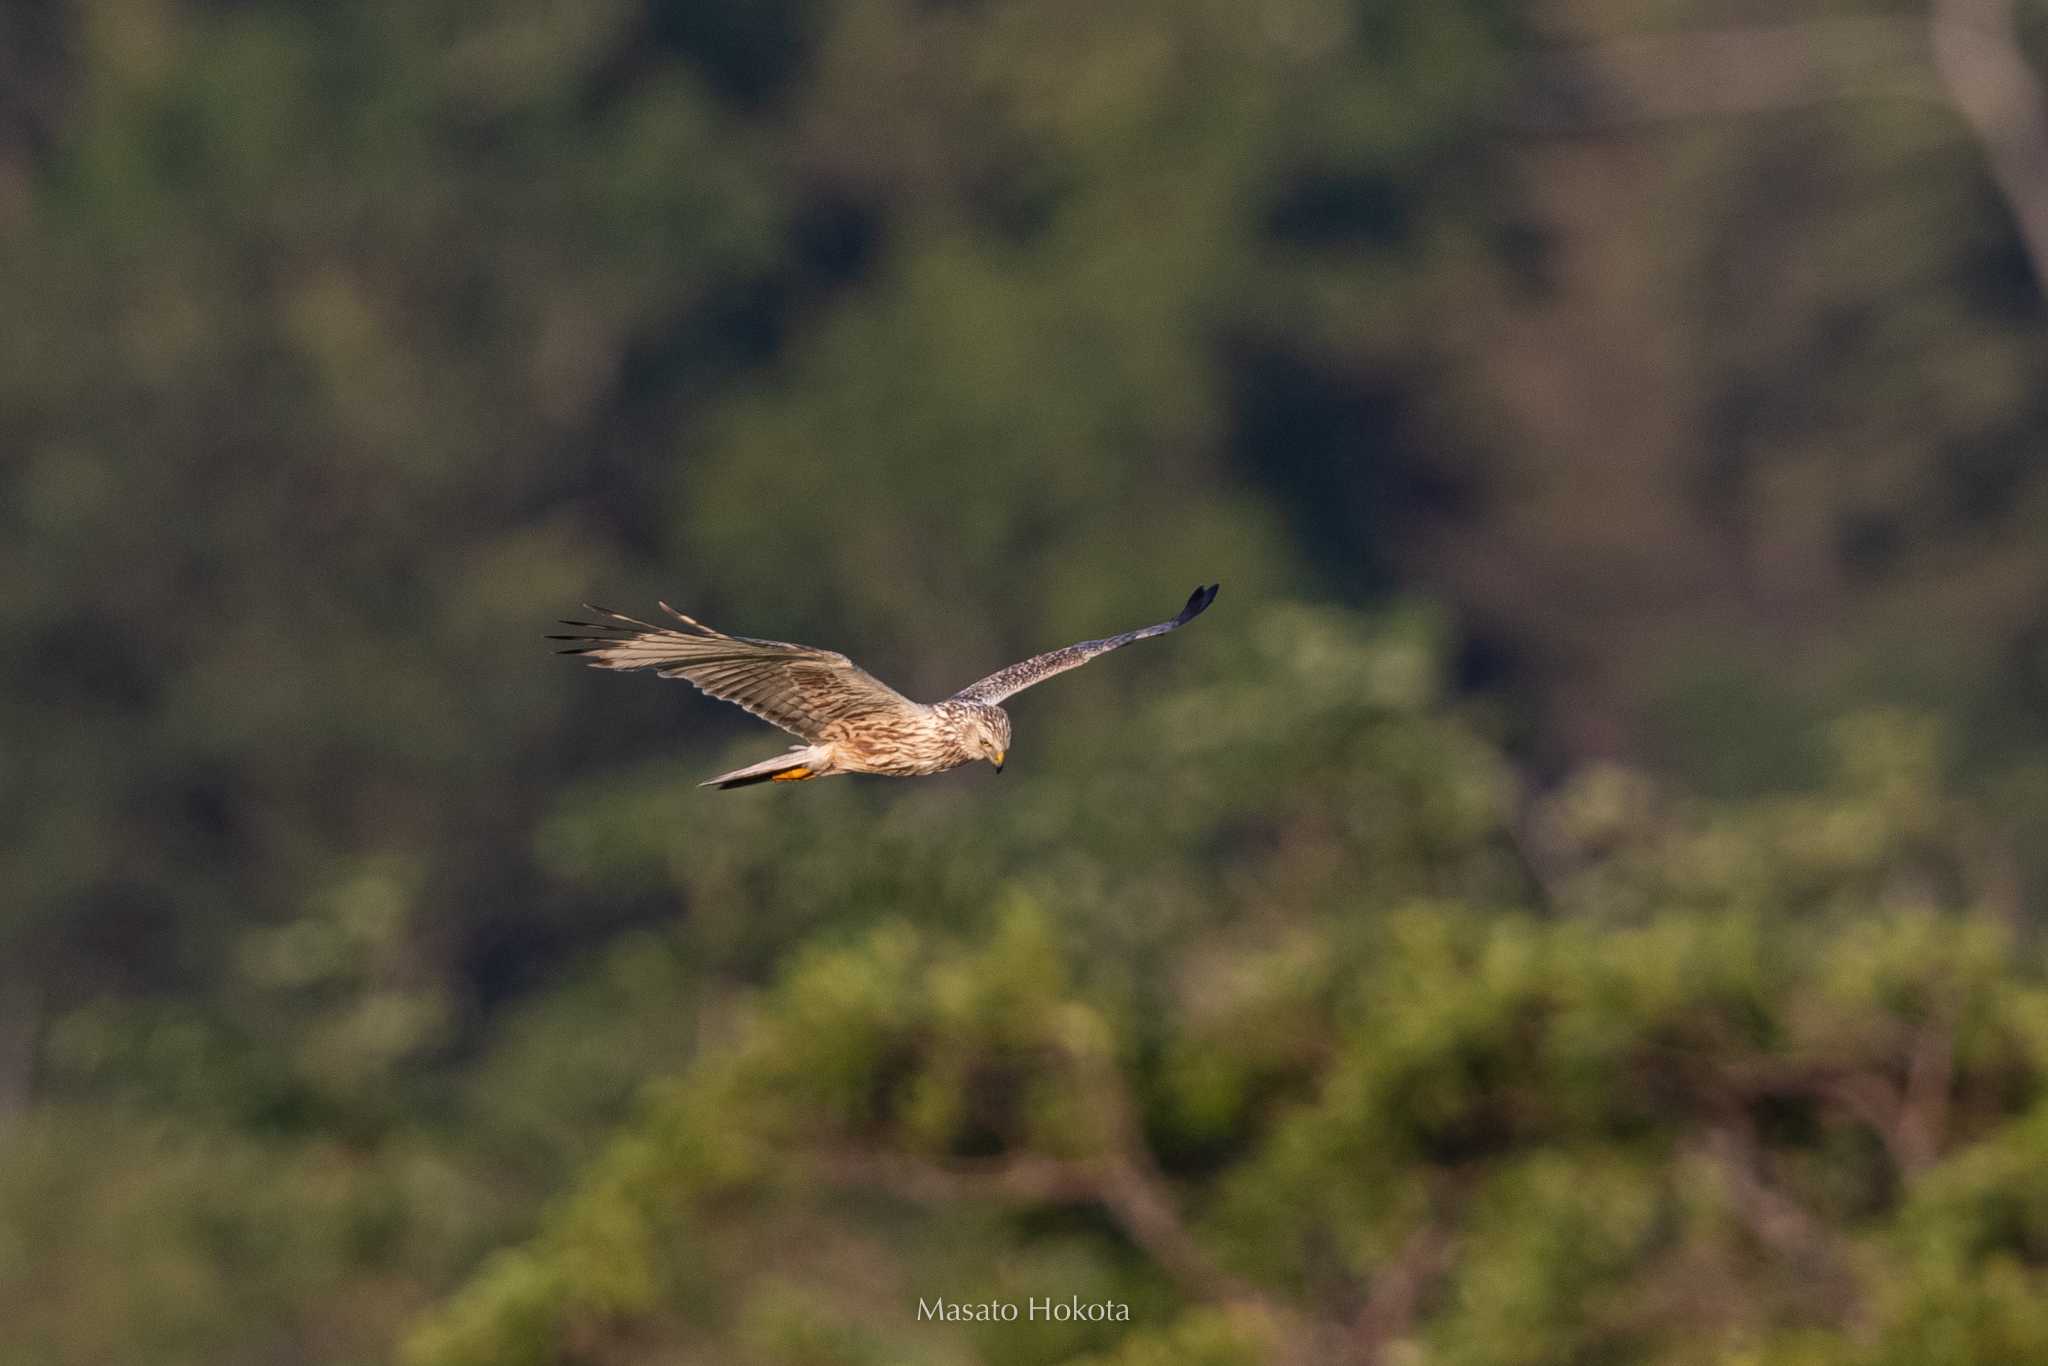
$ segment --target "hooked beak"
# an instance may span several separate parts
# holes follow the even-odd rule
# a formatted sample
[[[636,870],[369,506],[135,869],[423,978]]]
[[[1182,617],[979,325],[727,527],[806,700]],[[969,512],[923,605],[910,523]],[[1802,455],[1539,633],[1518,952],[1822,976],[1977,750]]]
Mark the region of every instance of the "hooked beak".
[[[1005,752],[999,750],[991,761],[995,770],[999,774],[1003,771]]]

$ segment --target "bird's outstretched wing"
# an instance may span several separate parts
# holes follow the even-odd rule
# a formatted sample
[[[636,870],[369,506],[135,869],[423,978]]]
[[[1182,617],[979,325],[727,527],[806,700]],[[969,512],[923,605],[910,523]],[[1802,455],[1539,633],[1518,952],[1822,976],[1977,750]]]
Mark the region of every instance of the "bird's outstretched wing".
[[[1191,621],[1211,604],[1220,585],[1196,588],[1178,616],[1171,620],[1100,640],[1085,641],[1016,663],[955,693],[955,699],[992,705],[1049,677],[1077,667],[1102,654],[1143,639],[1167,633]]]
[[[573,621],[562,622],[598,634],[552,635],[547,638],[574,642],[560,653],[586,655],[591,666],[616,670],[655,669],[662,678],[685,678],[706,694],[730,702],[806,741],[817,743],[826,724],[847,718],[913,708],[917,705],[862,670],[841,653],[797,644],[729,635],[694,620],[663,602],[661,607],[683,625],[679,628],[654,625],[585,603],[586,609],[610,620],[596,623]]]

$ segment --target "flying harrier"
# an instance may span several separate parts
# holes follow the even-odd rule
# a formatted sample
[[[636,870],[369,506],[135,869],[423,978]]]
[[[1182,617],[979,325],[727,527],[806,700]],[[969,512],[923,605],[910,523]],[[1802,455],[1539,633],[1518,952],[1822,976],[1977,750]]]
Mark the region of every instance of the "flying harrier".
[[[910,701],[836,652],[802,645],[725,634],[661,603],[682,628],[658,626],[585,603],[586,609],[610,619],[599,623],[563,621],[569,625],[605,634],[554,635],[547,638],[575,642],[561,653],[587,655],[593,667],[621,670],[654,668],[661,677],[682,677],[712,697],[729,701],[805,741],[784,755],[721,775],[702,785],[732,788],[768,781],[797,781],[851,772],[908,776],[933,774],[984,758],[1000,773],[1011,734],[1009,716],[997,703],[1013,694],[1124,645],[1174,630],[1194,619],[1214,601],[1219,585],[1197,587],[1175,619],[1100,640],[1085,641],[1014,664],[932,705]]]

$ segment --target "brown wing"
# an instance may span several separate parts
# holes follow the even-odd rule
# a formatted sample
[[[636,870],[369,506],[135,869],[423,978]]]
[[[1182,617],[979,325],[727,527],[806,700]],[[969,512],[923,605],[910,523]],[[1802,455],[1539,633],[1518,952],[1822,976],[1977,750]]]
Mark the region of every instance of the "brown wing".
[[[684,678],[710,696],[730,702],[804,740],[816,743],[828,723],[868,714],[915,709],[915,704],[855,665],[842,653],[797,644],[730,635],[699,623],[663,602],[660,607],[682,623],[682,628],[661,627],[586,603],[585,608],[611,620],[598,623],[567,621],[562,623],[602,634],[554,635],[547,638],[575,642],[561,653],[585,655],[594,667],[621,670],[654,668],[662,678]]]
[[[1175,619],[1100,640],[1085,641],[1016,663],[955,693],[955,699],[992,705],[1047,678],[1081,665],[1098,656],[1136,641],[1170,632],[1199,616],[1215,598],[1220,584],[1195,589],[1180,614]]]

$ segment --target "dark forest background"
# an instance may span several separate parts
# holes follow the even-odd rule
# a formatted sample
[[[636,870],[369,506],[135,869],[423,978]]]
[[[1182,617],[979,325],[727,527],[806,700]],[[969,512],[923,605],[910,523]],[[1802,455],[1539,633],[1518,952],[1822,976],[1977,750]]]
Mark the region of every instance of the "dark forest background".
[[[0,8],[0,1065],[0,1361],[36,1366],[1228,1363],[1999,1363],[2048,1359],[2048,309],[2048,9],[2036,0],[1765,4],[1736,0],[858,0],[276,3],[14,0]],[[680,685],[574,668],[540,639],[585,598],[642,614],[661,596],[727,629],[842,648],[911,695],[934,698],[1021,655],[1159,619],[1212,579],[1223,595],[1200,624],[1019,697],[1009,771],[706,793],[695,782],[785,739]],[[1129,1323],[920,1324],[918,1299],[1125,1302]]]

